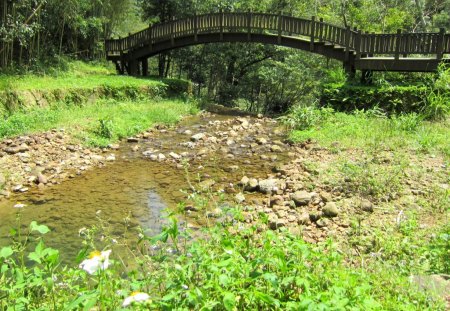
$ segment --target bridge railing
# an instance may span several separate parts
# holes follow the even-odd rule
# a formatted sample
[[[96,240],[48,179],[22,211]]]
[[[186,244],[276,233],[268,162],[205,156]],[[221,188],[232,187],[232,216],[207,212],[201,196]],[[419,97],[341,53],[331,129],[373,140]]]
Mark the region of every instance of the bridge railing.
[[[311,20],[277,14],[257,13],[212,13],[156,24],[144,30],[121,39],[111,40],[106,40],[105,45],[106,51],[110,54],[123,53],[147,45],[152,45],[164,41],[210,33],[248,33],[249,37],[255,33],[266,33],[279,36],[299,36],[311,40],[311,44],[319,42],[326,43],[344,48],[347,53],[354,52],[359,57],[364,57],[376,55],[395,55],[396,59],[401,55],[406,56],[412,54],[435,54],[441,59],[443,54],[450,53],[450,34],[446,34],[443,29],[437,33],[401,33],[400,31],[395,34],[369,34],[353,29],[336,26],[314,18],[310,19]]]

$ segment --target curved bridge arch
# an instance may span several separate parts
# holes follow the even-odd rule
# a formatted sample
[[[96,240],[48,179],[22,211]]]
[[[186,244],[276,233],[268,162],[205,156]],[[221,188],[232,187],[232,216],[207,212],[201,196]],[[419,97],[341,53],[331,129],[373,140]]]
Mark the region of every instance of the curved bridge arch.
[[[169,50],[193,45],[220,42],[250,42],[279,45],[308,51],[341,61],[348,72],[353,72],[357,69],[363,70],[398,71],[435,71],[441,61],[449,61],[443,56],[450,53],[450,34],[445,33],[444,28],[437,33],[403,33],[399,31],[395,34],[367,34],[355,29],[339,27],[314,18],[306,19],[289,16],[261,13],[211,13],[154,25],[142,31],[120,39],[106,40],[105,45],[107,58],[115,62],[120,73],[126,71],[131,75],[138,75],[140,61],[145,75],[147,67],[147,58]],[[421,55],[421,57],[410,57],[414,55]]]

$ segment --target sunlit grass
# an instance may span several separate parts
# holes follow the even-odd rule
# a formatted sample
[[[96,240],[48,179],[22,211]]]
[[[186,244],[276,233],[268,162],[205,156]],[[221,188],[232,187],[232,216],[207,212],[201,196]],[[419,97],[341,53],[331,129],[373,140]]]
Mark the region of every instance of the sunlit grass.
[[[161,83],[157,79],[147,78],[139,78],[117,75],[114,68],[103,65],[96,65],[78,61],[68,63],[68,70],[59,72],[49,75],[37,75],[31,74],[15,76],[4,75],[0,75],[0,91],[4,91],[42,90],[93,88],[100,86],[120,87],[127,86],[133,87],[155,85]]]
[[[305,141],[309,139],[315,140],[320,144],[327,147],[337,145],[341,148],[359,148],[363,149],[370,148],[388,149],[395,150],[405,148],[409,150],[414,150],[426,152],[440,152],[449,158],[450,154],[450,146],[448,143],[448,137],[450,137],[449,125],[449,120],[437,122],[419,121],[410,128],[404,128],[405,121],[376,117],[368,117],[362,114],[333,113],[330,117],[306,130],[294,130],[290,137],[295,141]]]
[[[37,108],[24,112],[17,112],[0,124],[0,138],[3,138],[46,131],[55,128],[64,128],[68,133],[90,145],[106,145],[111,142],[144,131],[156,123],[172,124],[178,121],[182,116],[195,112],[196,108],[192,104],[177,100],[164,100],[156,101],[146,100],[135,102],[127,101],[123,102],[112,100],[101,100],[96,103],[82,106],[60,104],[45,108]],[[108,120],[111,127],[111,137],[103,137],[96,132],[101,120]]]

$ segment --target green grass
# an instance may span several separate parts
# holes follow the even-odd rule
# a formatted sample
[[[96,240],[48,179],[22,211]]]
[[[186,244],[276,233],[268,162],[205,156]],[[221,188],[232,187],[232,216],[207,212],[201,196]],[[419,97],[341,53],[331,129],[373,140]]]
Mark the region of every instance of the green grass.
[[[68,133],[89,145],[98,146],[104,146],[110,143],[146,130],[156,123],[173,124],[183,116],[197,111],[194,105],[178,100],[142,100],[137,102],[108,100],[101,100],[96,103],[81,106],[58,104],[45,108],[34,108],[28,111],[15,113],[0,124],[0,139],[14,136],[41,132],[56,128],[65,128]],[[101,130],[101,123],[108,126],[107,133]]]
[[[419,116],[414,114],[406,115],[391,119],[366,113],[351,113],[330,112],[325,114],[321,113],[322,119],[318,117],[310,124],[301,130],[294,130],[291,134],[291,139],[299,142],[311,139],[326,147],[338,146],[340,148],[359,148],[363,149],[374,148],[381,150],[386,149],[394,150],[403,149],[414,150],[426,152],[439,152],[448,157],[450,156],[450,146],[448,143],[448,137],[450,137],[449,120],[431,122],[427,121],[422,121]],[[294,119],[295,125],[299,122]]]
[[[76,61],[68,64],[68,70],[47,75],[34,75],[32,74],[17,76],[0,75],[0,92],[11,90],[19,91],[28,90],[42,90],[69,89],[91,89],[100,86],[120,87],[127,86],[134,87],[158,85],[162,83],[156,79],[150,78],[138,78],[118,75],[113,68],[102,65],[97,65]]]

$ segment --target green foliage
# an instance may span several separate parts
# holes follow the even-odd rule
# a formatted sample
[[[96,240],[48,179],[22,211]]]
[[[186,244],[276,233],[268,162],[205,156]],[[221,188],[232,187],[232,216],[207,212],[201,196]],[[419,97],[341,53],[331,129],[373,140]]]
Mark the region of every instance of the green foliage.
[[[113,136],[113,121],[110,119],[100,119],[98,128],[95,132],[95,134],[102,138],[111,139]]]
[[[329,108],[318,108],[314,106],[297,106],[290,110],[288,115],[279,118],[283,124],[291,129],[298,130],[306,130],[310,129],[314,127],[318,127],[322,124],[328,120],[333,113],[333,109]]]
[[[40,235],[33,235],[31,227],[26,236],[17,228],[12,238],[22,237],[21,242],[0,249],[0,265],[2,272],[0,283],[0,307],[10,310],[10,305],[27,309],[57,310],[62,309],[71,310],[99,308],[107,310],[119,310],[125,298],[135,291],[148,292],[150,300],[132,305],[134,310],[156,309],[161,310],[213,309],[218,310],[240,310],[247,309],[270,310],[310,310],[338,308],[344,310],[362,309],[367,310],[441,310],[443,305],[414,290],[409,283],[406,275],[402,276],[389,267],[372,266],[368,269],[356,269],[346,265],[341,254],[331,241],[317,245],[307,244],[300,238],[285,231],[277,232],[272,231],[258,232],[257,226],[238,230],[226,221],[205,231],[206,239],[197,239],[173,251],[174,242],[190,238],[190,234],[180,230],[175,220],[157,236],[149,237],[142,235],[138,247],[133,249],[136,269],[124,270],[119,261],[112,261],[110,266],[96,274],[90,275],[78,268],[64,267],[59,266],[58,251],[46,247]],[[81,254],[82,260],[91,246],[95,247],[98,241],[92,240],[93,234],[88,229],[85,235],[87,248]],[[434,251],[441,256],[442,246],[435,243]],[[27,258],[31,261],[26,265],[23,258]],[[36,244],[32,252],[26,250]]]
[[[378,107],[390,114],[410,113],[412,112],[421,113],[427,106],[428,87],[424,86],[357,86],[345,84],[329,84],[324,87],[321,99],[321,104],[325,106],[330,106],[339,111],[367,110]]]

